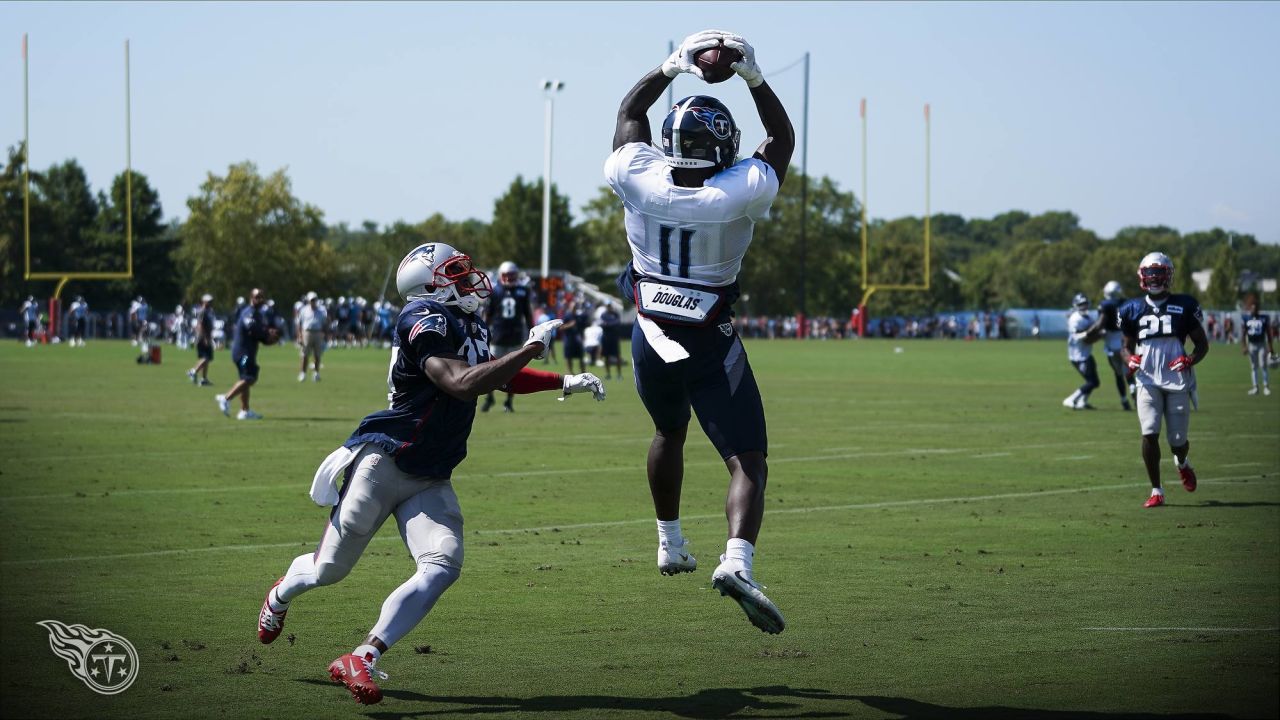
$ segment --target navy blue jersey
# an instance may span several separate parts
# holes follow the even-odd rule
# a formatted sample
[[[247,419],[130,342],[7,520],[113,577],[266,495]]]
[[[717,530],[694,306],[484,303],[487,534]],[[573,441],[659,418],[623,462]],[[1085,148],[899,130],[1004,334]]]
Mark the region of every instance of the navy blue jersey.
[[[619,338],[619,330],[621,319],[618,313],[611,308],[605,310],[600,317],[600,324],[603,331],[602,338],[606,341],[617,341]]]
[[[1122,299],[1105,299],[1098,305],[1099,315],[1103,320],[1103,327],[1108,332],[1117,332],[1121,331],[1119,313],[1119,309],[1125,301]]]
[[[256,358],[259,343],[267,339],[267,331],[270,326],[259,309],[250,304],[243,307],[235,318],[232,347],[233,357],[243,357]]]
[[[440,390],[428,377],[423,369],[425,361],[431,357],[462,359],[473,366],[490,360],[487,326],[476,315],[465,313],[431,300],[418,299],[407,303],[396,322],[388,379],[390,408],[366,416],[344,445],[351,449],[363,443],[373,443],[395,458],[398,467],[406,473],[433,478],[448,478],[453,470],[466,456],[466,442],[472,428],[476,404],[475,400],[461,400]]]
[[[584,311],[580,310],[576,312],[566,313],[564,320],[566,324],[559,329],[563,335],[565,343],[581,343],[583,331],[590,325],[590,316]],[[570,321],[574,324],[569,325]]]
[[[1247,340],[1251,343],[1258,344],[1262,344],[1266,343],[1269,336],[1270,326],[1270,320],[1269,316],[1264,314],[1255,315],[1244,314],[1242,317],[1242,323]]]
[[[524,285],[508,286],[499,284],[493,291],[488,300],[486,315],[492,334],[493,344],[500,346],[512,346],[522,344],[531,323],[531,290]]]
[[[1135,375],[1137,384],[1155,386],[1170,390],[1181,390],[1195,387],[1193,371],[1175,371],[1168,368],[1169,363],[1185,353],[1185,340],[1190,333],[1202,325],[1202,314],[1198,302],[1190,295],[1172,294],[1159,301],[1144,297],[1135,298],[1124,303],[1119,310],[1121,329],[1125,336],[1136,341],[1136,354],[1141,356],[1140,365]]]
[[[206,307],[200,309],[197,314],[197,318],[198,336],[205,338],[211,338],[214,324],[214,318],[212,309]]]

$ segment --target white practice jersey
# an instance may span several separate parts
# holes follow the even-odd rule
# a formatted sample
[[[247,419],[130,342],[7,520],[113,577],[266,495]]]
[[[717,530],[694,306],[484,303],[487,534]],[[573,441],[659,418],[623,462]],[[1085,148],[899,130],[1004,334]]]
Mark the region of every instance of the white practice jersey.
[[[635,270],[643,275],[666,280],[685,281],[713,287],[727,286],[735,281],[752,238],[754,223],[766,217],[780,186],[777,174],[767,163],[755,158],[744,159],[709,178],[703,187],[689,188],[674,185],[662,151],[646,143],[629,143],[612,152],[605,164],[605,179],[624,203],[625,225]]]
[[[1077,311],[1071,313],[1067,321],[1068,337],[1068,359],[1074,363],[1086,361],[1092,355],[1092,346],[1081,340],[1075,339],[1073,335],[1087,330],[1093,323],[1093,319],[1088,312]]]

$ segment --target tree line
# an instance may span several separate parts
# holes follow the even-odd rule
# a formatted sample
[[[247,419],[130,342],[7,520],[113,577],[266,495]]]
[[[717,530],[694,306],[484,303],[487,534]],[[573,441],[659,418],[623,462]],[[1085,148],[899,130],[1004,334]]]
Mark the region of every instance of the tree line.
[[[542,180],[516,177],[496,201],[488,219],[453,220],[436,212],[417,222],[326,224],[323,210],[296,197],[284,169],[265,174],[249,161],[210,174],[186,203],[187,218],[166,222],[159,196],[141,171],[132,173],[133,279],[105,282],[70,281],[63,297],[82,293],[99,309],[122,307],[139,293],[158,307],[190,302],[208,291],[225,303],[257,286],[280,300],[292,300],[307,292],[375,298],[394,294],[394,264],[416,244],[438,240],[464,249],[488,268],[508,259],[529,270],[540,265]],[[1217,229],[1184,234],[1165,226],[1126,227],[1108,239],[1082,226],[1074,213],[1010,211],[986,220],[939,213],[931,216],[930,291],[880,291],[868,302],[871,314],[913,314],[952,310],[995,310],[1012,307],[1065,307],[1076,291],[1096,296],[1107,280],[1118,280],[1136,294],[1135,265],[1145,253],[1159,249],[1174,258],[1179,290],[1195,292],[1191,271],[1212,268],[1212,281],[1201,303],[1215,308],[1231,308],[1255,278],[1280,276],[1280,246],[1260,244],[1254,236]],[[807,193],[801,193],[802,175],[793,171],[779,193],[769,220],[758,225],[740,276],[744,294],[738,308],[749,314],[847,315],[861,297],[861,207],[857,198],[828,177],[807,177]],[[32,271],[120,271],[125,266],[125,175],[115,176],[108,192],[92,190],[82,166],[72,158],[31,174],[30,226]],[[575,216],[568,199],[552,184],[551,265],[607,287],[630,257],[623,227],[622,205],[605,186]],[[9,147],[0,178],[0,306],[15,306],[26,294],[49,297],[56,281],[23,281],[23,147]],[[875,284],[920,284],[923,279],[923,217],[868,221],[868,280]]]

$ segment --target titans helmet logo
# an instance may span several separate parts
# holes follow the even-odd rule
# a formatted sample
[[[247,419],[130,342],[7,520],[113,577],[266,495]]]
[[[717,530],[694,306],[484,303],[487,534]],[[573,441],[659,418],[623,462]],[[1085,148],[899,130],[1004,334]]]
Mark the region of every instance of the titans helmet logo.
[[[66,661],[72,674],[93,691],[105,695],[113,695],[123,692],[135,681],[139,668],[139,659],[135,648],[128,640],[105,629],[91,629],[82,624],[67,625],[55,619],[37,622],[49,632],[49,643],[53,653]]]
[[[732,123],[726,114],[714,108],[692,107],[685,111],[691,114],[711,131],[713,135],[719,139],[728,139],[731,133]]]

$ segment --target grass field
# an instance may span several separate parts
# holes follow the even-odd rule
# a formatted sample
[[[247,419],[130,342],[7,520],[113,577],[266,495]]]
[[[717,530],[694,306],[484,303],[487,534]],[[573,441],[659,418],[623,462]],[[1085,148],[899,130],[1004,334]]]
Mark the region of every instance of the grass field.
[[[768,506],[755,569],[790,623],[782,636],[765,636],[708,586],[724,537],[725,471],[706,438],[691,431],[684,503],[685,529],[703,566],[693,576],[661,577],[654,566],[656,535],[643,469],[650,427],[630,380],[611,382],[607,403],[522,396],[513,415],[481,414],[455,484],[467,518],[466,571],[425,622],[384,658],[386,700],[361,709],[324,672],[328,662],[363,639],[385,595],[414,570],[391,522],[347,580],[295,601],[282,640],[262,647],[253,630],[262,594],[295,555],[316,543],[327,513],[305,496],[314,468],[385,396],[386,351],[332,350],[322,384],[298,384],[292,349],[265,349],[254,407],[268,418],[259,424],[227,420],[210,399],[233,379],[230,357],[220,352],[212,372],[217,388],[194,388],[182,376],[192,357],[166,346],[165,365],[138,367],[127,344],[100,342],[85,348],[0,346],[0,516],[2,522],[0,641],[6,653],[0,713],[12,717],[250,717],[687,718],[750,717],[986,718],[1277,717],[1280,647],[1280,395],[1247,398],[1247,361],[1233,347],[1217,345],[1200,370],[1201,409],[1191,417],[1192,456],[1202,487],[1187,495],[1167,462],[1168,507],[1148,511],[1134,414],[1121,412],[1109,382],[1095,395],[1096,412],[1069,412],[1058,403],[1078,382],[1060,342],[960,343],[813,342],[755,341],[747,345],[765,397],[772,445]],[[96,696],[71,675],[36,621],[51,619],[110,629],[130,639],[140,654],[139,680],[119,696]]]

